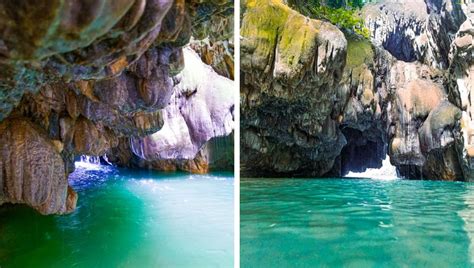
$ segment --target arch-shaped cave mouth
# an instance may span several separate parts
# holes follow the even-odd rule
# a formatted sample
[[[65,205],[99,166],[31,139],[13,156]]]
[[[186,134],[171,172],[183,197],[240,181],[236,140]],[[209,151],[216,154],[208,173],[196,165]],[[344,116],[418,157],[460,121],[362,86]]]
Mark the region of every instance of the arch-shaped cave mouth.
[[[112,166],[112,164],[108,159],[106,154],[100,156],[82,155],[75,157],[74,161],[75,169],[79,168],[83,169],[94,170],[100,170],[104,168],[106,166]]]
[[[387,145],[385,141],[383,133],[379,129],[373,128],[363,131],[349,127],[341,128],[341,130],[347,141],[346,146],[342,149],[340,157],[341,169],[341,175],[345,176],[351,172],[355,172],[359,173],[364,172],[369,168],[374,169],[382,168],[384,159],[387,159]]]

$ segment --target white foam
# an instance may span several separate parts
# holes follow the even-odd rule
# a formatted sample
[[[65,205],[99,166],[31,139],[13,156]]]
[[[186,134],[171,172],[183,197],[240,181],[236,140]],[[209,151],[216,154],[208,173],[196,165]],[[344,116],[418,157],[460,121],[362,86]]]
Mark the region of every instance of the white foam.
[[[375,168],[370,168],[368,169],[364,172],[356,173],[358,172],[350,172],[344,177],[366,178],[368,178],[378,180],[392,180],[399,179],[398,175],[397,174],[396,167],[391,164],[388,156],[386,156],[384,160],[382,162],[382,167],[377,169]]]
[[[82,155],[80,159],[80,161],[76,161],[75,163],[75,167],[78,168],[86,169],[91,170],[101,170],[102,168],[101,164],[100,163],[100,157],[98,156],[92,156]]]

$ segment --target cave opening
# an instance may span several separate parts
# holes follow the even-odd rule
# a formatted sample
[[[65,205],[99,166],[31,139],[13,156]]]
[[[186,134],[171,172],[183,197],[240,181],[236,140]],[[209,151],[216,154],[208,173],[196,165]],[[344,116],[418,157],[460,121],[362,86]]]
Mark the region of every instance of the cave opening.
[[[388,164],[387,145],[386,139],[384,137],[383,132],[376,128],[372,127],[364,131],[349,127],[343,127],[341,130],[347,141],[347,144],[343,148],[340,155],[340,171],[342,176],[346,176],[350,173],[362,173],[369,169],[381,169],[383,166]]]
[[[113,166],[113,164],[108,159],[106,154],[99,156],[88,155],[84,155],[76,156],[74,160],[75,160],[74,163],[75,169],[79,169],[78,168],[82,169],[95,170],[99,170],[106,166]]]

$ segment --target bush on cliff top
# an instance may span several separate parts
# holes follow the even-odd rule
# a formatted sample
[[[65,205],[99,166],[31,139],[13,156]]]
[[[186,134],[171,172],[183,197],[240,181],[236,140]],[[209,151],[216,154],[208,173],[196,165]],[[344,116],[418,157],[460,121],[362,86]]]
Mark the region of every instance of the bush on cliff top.
[[[369,31],[364,25],[364,21],[358,14],[358,10],[363,7],[365,1],[361,0],[288,0],[288,4],[293,8],[297,10],[304,15],[309,17],[328,21],[337,26],[347,34],[361,36],[365,38],[369,38]]]

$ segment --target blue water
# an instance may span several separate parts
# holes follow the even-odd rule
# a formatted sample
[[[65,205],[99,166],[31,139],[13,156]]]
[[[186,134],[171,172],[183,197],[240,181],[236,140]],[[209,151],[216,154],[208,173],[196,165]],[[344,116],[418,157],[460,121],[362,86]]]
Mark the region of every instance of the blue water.
[[[43,216],[26,207],[18,206],[0,206],[0,267],[196,267],[233,267],[233,173],[214,173],[207,175],[191,175],[183,173],[160,173],[156,172],[121,170],[110,167],[101,167],[94,170],[79,169],[70,177],[70,182],[79,195],[78,206],[73,214],[62,216]]]
[[[473,267],[474,248],[473,244],[474,232],[474,184],[457,182],[391,180],[381,181],[366,179],[241,179],[241,267]]]

